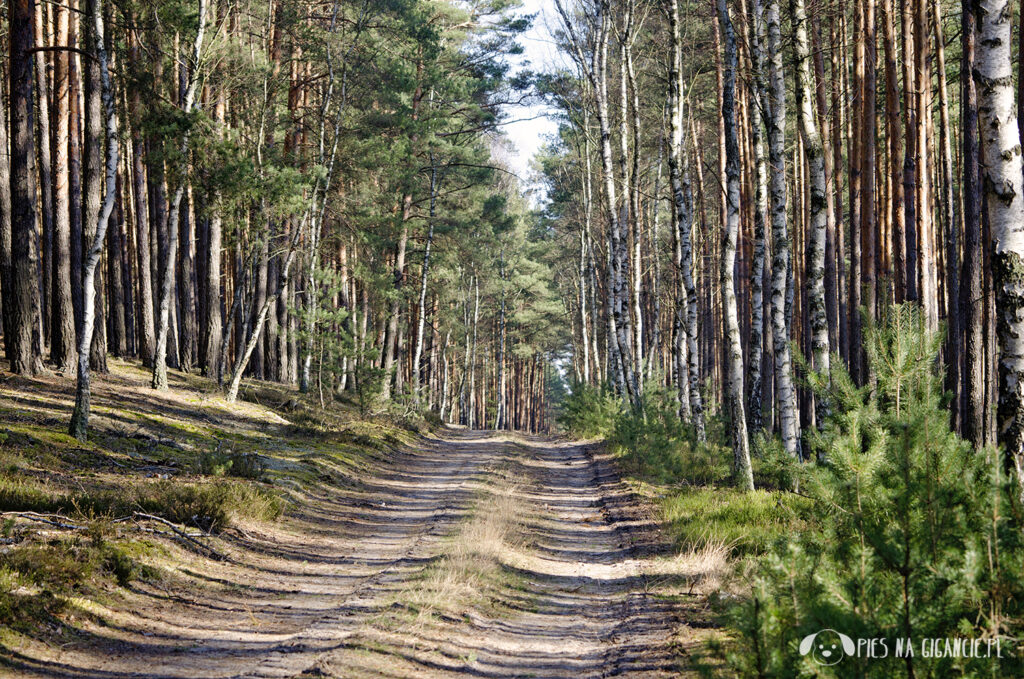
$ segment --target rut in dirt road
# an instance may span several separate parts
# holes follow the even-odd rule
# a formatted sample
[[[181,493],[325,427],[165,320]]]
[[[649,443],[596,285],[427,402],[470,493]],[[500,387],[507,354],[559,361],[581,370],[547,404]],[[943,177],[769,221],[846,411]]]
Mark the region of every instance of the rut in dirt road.
[[[665,552],[653,525],[604,459],[594,457],[583,447],[548,440],[495,438],[480,432],[448,432],[445,439],[427,440],[396,458],[395,470],[358,488],[323,497],[289,519],[294,535],[253,535],[238,561],[201,576],[210,581],[247,583],[246,589],[219,588],[213,591],[165,591],[151,587],[135,592],[130,612],[90,631],[95,637],[52,658],[16,657],[15,676],[74,677],[80,679],[333,676],[340,677],[539,677],[670,676],[678,667],[671,643],[681,614],[676,598],[656,596],[643,564]],[[512,549],[495,551],[489,578],[456,604],[445,588],[466,573],[450,574],[451,552],[463,538],[465,529],[493,510],[494,488],[514,497],[514,517],[520,535]],[[439,604],[415,603],[438,582],[443,583]],[[483,567],[468,560],[470,573]]]

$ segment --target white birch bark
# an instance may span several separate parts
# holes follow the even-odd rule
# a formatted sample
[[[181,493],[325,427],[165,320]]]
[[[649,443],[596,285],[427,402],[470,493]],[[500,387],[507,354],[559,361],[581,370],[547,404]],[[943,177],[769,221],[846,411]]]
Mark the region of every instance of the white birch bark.
[[[587,59],[584,53],[584,44],[561,0],[556,0],[555,4],[578,65],[585,73],[593,89],[601,140],[600,151],[602,164],[603,186],[608,216],[609,255],[608,260],[610,294],[608,295],[609,319],[610,369],[616,370],[615,381],[635,404],[638,391],[631,359],[631,330],[625,305],[626,287],[626,256],[622,221],[617,210],[620,206],[615,185],[614,154],[612,150],[607,71],[610,24],[610,6],[608,0],[598,0],[596,15],[591,18],[593,32],[591,58]]]
[[[767,166],[764,143],[765,118],[764,103],[767,88],[764,79],[764,58],[761,46],[764,29],[764,12],[761,0],[751,0],[749,7],[748,34],[753,72],[750,89],[750,98],[754,113],[752,117],[751,139],[754,153],[755,176],[754,181],[755,187],[753,223],[754,241],[750,275],[751,309],[750,343],[748,365],[749,384],[748,409],[748,421],[752,432],[760,431],[763,425],[762,404],[762,359],[764,354],[765,310],[764,283],[766,243],[766,223],[768,211],[768,189]]]
[[[825,381],[829,379],[829,340],[825,293],[825,255],[828,213],[824,150],[814,117],[811,72],[811,59],[807,25],[808,21],[804,0],[791,0],[791,11],[794,30],[797,67],[796,101],[800,126],[808,168],[810,191],[810,231],[807,241],[808,270],[806,274],[808,299],[808,312],[811,335],[812,367]],[[817,421],[821,426],[827,411],[826,399],[820,396],[816,399],[817,409]]]
[[[421,272],[420,288],[418,298],[418,320],[413,363],[413,394],[416,404],[420,402],[421,374],[420,363],[422,358],[426,320],[426,305],[427,287],[434,230],[434,222],[436,214],[436,203],[438,187],[437,169],[433,154],[430,154],[431,164],[430,197],[428,232],[425,245],[424,256]]]
[[[1024,364],[1024,186],[1022,182],[1022,159],[1013,80],[1011,38],[1012,4],[1007,0],[978,0],[973,4],[976,21],[976,54],[974,76],[978,89],[983,183],[992,238],[992,262],[995,293],[996,327],[999,344],[999,385],[997,411],[997,429],[999,441],[1005,448],[1008,466],[1016,468],[1018,480],[1024,478]]]
[[[684,247],[691,225],[691,216],[683,185],[682,163],[683,147],[683,85],[681,71],[682,50],[679,23],[679,9],[678,0],[671,0],[669,9],[672,52],[669,79],[669,115],[670,129],[669,152],[669,171],[673,202],[673,258],[676,269],[677,279],[673,325],[673,378],[678,396],[680,416],[688,419],[694,417],[691,401],[688,353],[688,324],[689,300],[685,283],[684,269],[686,262]]]
[[[83,319],[82,330],[78,343],[76,397],[68,433],[84,443],[87,438],[90,409],[90,351],[95,325],[96,271],[100,261],[109,221],[116,199],[116,184],[119,156],[118,123],[108,57],[105,47],[103,11],[102,0],[91,0],[95,56],[99,63],[101,83],[101,95],[104,109],[106,142],[105,191],[92,241],[86,256],[83,272]]]
[[[735,91],[737,64],[737,50],[735,33],[729,15],[726,0],[717,0],[718,15],[722,30],[725,55],[725,75],[722,102],[722,113],[724,121],[726,157],[726,223],[723,230],[722,253],[720,276],[726,337],[725,378],[725,401],[727,405],[732,429],[734,482],[743,490],[753,490],[753,478],[744,402],[743,373],[743,355],[735,289],[735,264],[740,215],[740,163],[735,110]]]
[[[698,352],[698,305],[696,288],[693,277],[692,236],[693,198],[688,156],[684,152],[682,178],[683,198],[689,222],[681,226],[680,233],[682,251],[680,264],[686,296],[686,341],[687,345],[686,358],[688,365],[690,409],[698,440],[705,441],[705,428],[703,410],[703,400],[700,389],[700,356]]]
[[[167,354],[171,307],[174,284],[178,233],[179,211],[186,184],[183,177],[174,193],[168,215],[166,259],[163,278],[161,282],[158,306],[157,339],[152,378],[152,388],[160,390],[168,389],[167,372]],[[183,112],[187,115],[192,112],[200,76],[202,51],[205,37],[208,8],[208,0],[199,0],[198,31],[193,45],[192,60],[187,86],[182,101]],[[190,131],[186,129],[183,134],[180,149],[182,156],[186,156],[189,147]]]
[[[776,401],[781,437],[786,451],[793,456],[798,456],[798,425],[793,384],[789,324],[786,312],[789,264],[791,245],[787,221],[787,203],[785,137],[785,90],[782,60],[780,16],[778,0],[769,0],[765,7],[765,19],[767,31],[767,63],[768,95],[764,104],[767,109],[767,130],[769,157],[769,191],[772,233],[771,317],[775,361]]]

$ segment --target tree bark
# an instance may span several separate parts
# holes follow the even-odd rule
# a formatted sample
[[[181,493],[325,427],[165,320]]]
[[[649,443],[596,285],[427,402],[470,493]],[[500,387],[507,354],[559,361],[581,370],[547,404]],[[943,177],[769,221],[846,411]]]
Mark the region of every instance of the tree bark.
[[[962,434],[979,449],[985,444],[985,346],[984,335],[985,317],[982,286],[981,191],[979,157],[979,129],[977,92],[973,76],[975,61],[975,29],[974,0],[961,0],[961,126],[962,216],[964,229],[962,285],[960,289],[964,336]]]
[[[167,251],[164,255],[164,260],[159,301],[159,309],[155,356],[152,380],[153,389],[164,390],[168,388],[167,373],[167,350],[170,314],[173,294],[179,211],[185,187],[184,177],[175,192],[168,215],[167,230]],[[206,28],[207,0],[199,0],[198,29],[194,43],[188,85],[182,100],[182,108],[186,116],[192,112],[201,64],[201,58]],[[182,156],[186,155],[189,145],[189,132],[185,131],[180,148]]]
[[[726,337],[725,394],[729,414],[733,445],[733,474],[736,485],[745,490],[754,490],[744,403],[743,372],[743,357],[735,291],[735,276],[734,272],[740,215],[740,163],[735,110],[735,93],[737,62],[736,40],[726,0],[717,0],[718,15],[723,34],[725,67],[722,109],[725,131],[727,190],[727,220],[724,226],[720,277],[722,288]]]
[[[99,65],[95,59],[83,59],[84,103],[84,139],[82,200],[83,238],[83,247],[88,248],[93,241],[101,209],[104,176],[104,116],[101,91],[102,87]],[[89,348],[91,371],[107,373],[106,357],[107,353],[106,319],[104,296],[104,277],[102,267],[98,267],[93,276],[94,291],[92,343]],[[87,41],[95,43],[94,28],[87,20],[83,34]],[[88,300],[88,291],[85,291],[83,307],[83,329],[85,320],[85,306]],[[82,277],[84,290],[86,258],[83,251],[83,266]],[[87,0],[87,7],[91,7],[90,3],[96,0]]]
[[[33,376],[42,370],[40,326],[41,302],[38,282],[39,268],[38,234],[36,226],[36,181],[33,103],[34,60],[31,51],[34,46],[34,0],[9,0],[8,11],[10,31],[9,40],[10,124],[11,128],[10,181],[12,236],[11,241],[11,274],[9,278],[12,294],[9,300],[10,310],[4,330],[12,336],[8,356],[12,373]]]
[[[52,277],[48,275],[52,268],[54,230],[53,207],[52,143],[50,109],[50,76],[48,72],[48,55],[42,50],[35,52],[36,89],[38,120],[38,152],[39,206],[40,224],[42,235],[42,300],[41,307],[42,337],[50,338],[49,326],[52,290]],[[47,47],[46,5],[40,4],[34,13],[37,47]]]
[[[768,212],[768,171],[764,143],[765,129],[764,100],[767,95],[767,89],[764,78],[764,57],[761,46],[764,29],[764,10],[762,0],[750,0],[747,29],[752,71],[749,96],[753,112],[751,119],[751,143],[754,163],[753,248],[750,276],[751,319],[748,355],[749,392],[748,399],[748,418],[752,432],[759,432],[763,427],[763,401],[762,368],[765,351],[765,322],[766,300],[764,293],[766,246],[766,224]]]
[[[53,172],[54,228],[51,290],[50,353],[51,361],[62,374],[71,375],[76,368],[77,356],[75,322],[72,294],[69,154],[70,136],[70,53],[63,50],[54,54],[54,116]],[[55,41],[57,45],[67,45],[69,38],[69,11],[65,6],[55,5]]]
[[[860,175],[860,213],[862,304],[869,319],[874,319],[877,315],[878,294],[877,289],[877,241],[878,229],[875,206],[876,196],[876,140],[877,134],[876,99],[877,80],[876,73],[877,51],[875,0],[863,0],[863,21],[861,29],[863,40],[863,74],[860,134],[861,134],[860,151],[861,170]]]
[[[420,282],[418,298],[417,328],[413,362],[413,395],[418,404],[420,400],[421,380],[421,371],[420,364],[423,354],[424,334],[426,323],[426,298],[431,252],[434,234],[434,221],[436,214],[436,204],[438,189],[438,174],[436,165],[431,154],[430,202],[428,230],[424,252],[424,258],[421,268]],[[501,421],[501,409],[499,400],[497,419],[495,428],[499,428]],[[504,297],[502,297],[502,321],[504,310]],[[501,362],[502,358],[499,353],[499,370],[502,369]]]
[[[796,63],[796,100],[799,122],[808,170],[810,205],[810,230],[807,241],[807,257],[808,269],[806,273],[812,366],[826,384],[830,377],[830,348],[825,293],[825,259],[828,213],[824,149],[814,117],[811,72],[811,58],[807,27],[808,22],[804,0],[790,0],[795,37]],[[816,400],[818,425],[822,425],[828,410],[825,395],[820,395]]]
[[[15,276],[12,255],[11,168],[11,157],[9,152],[2,152],[0,156],[0,301],[2,301],[2,314],[5,356],[9,359],[13,356],[15,342],[14,337],[14,310],[16,302],[14,287]],[[8,120],[6,115],[0,115],[0,151],[9,149]]]
[[[992,267],[995,292],[996,324],[1000,352],[997,428],[1000,443],[1004,446],[1008,467],[1016,470],[1019,480],[1024,472],[1024,185],[1024,176],[1012,77],[1011,46],[1011,13],[1009,0],[975,0],[972,7],[976,24],[976,59],[973,73],[977,87],[987,211],[992,235]]]
[[[83,281],[84,301],[83,330],[79,339],[76,398],[69,429],[71,435],[84,442],[87,438],[90,409],[90,364],[89,349],[92,343],[95,316],[93,312],[96,300],[94,279],[100,260],[107,228],[116,197],[116,185],[118,166],[118,128],[114,98],[104,40],[104,24],[102,0],[88,0],[89,13],[93,21],[90,33],[94,40],[94,47],[101,84],[106,136],[105,192],[95,226],[89,229],[92,233],[92,240],[85,261]]]
[[[792,378],[792,362],[790,344],[790,325],[787,321],[786,306],[791,250],[787,221],[786,171],[785,164],[785,89],[782,61],[780,17],[778,0],[770,0],[765,7],[765,17],[767,32],[767,58],[768,95],[764,104],[768,110],[767,131],[769,154],[769,185],[772,232],[771,312],[775,365],[776,399],[780,432],[785,449],[791,455],[798,456],[798,426]]]

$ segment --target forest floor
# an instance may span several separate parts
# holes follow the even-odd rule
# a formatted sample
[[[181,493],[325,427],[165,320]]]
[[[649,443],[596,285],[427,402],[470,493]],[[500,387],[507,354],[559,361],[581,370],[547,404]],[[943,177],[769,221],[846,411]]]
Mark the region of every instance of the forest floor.
[[[60,433],[72,383],[56,377],[0,383],[0,496],[0,511],[37,505],[40,512],[86,505],[109,508],[73,529],[7,513],[0,555],[0,676],[114,679],[125,677],[534,677],[675,676],[695,672],[705,639],[717,634],[707,600],[728,568],[724,550],[708,549],[681,554],[667,545],[650,505],[621,482],[613,460],[594,447],[549,438],[447,429],[415,434],[339,412],[328,418],[284,388],[250,387],[242,404],[228,404],[200,379],[182,376],[173,391],[159,394],[145,387],[145,375],[136,365],[119,364],[97,384],[94,436],[84,447]],[[125,510],[109,497],[130,495],[146,508],[184,489],[226,489],[224,526],[210,534],[180,522],[204,547],[168,535],[161,524],[113,519]],[[260,470],[244,479],[214,478],[224,448],[256,452]],[[278,499],[287,503],[279,519],[265,507]],[[67,569],[82,573],[75,582],[61,582]],[[39,559],[56,559],[49,571]]]

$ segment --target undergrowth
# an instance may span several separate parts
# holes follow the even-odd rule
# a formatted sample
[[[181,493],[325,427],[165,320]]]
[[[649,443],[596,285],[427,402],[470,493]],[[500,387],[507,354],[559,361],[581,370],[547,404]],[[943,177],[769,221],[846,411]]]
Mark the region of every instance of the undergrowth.
[[[38,634],[42,622],[51,621],[51,629],[63,630],[62,621],[75,597],[94,597],[105,591],[107,579],[122,587],[127,587],[137,579],[153,581],[161,578],[161,572],[145,563],[145,557],[155,552],[157,547],[148,541],[132,539],[116,532],[107,523],[98,521],[90,524],[86,531],[43,538],[29,534],[18,536],[22,541],[17,548],[0,552],[0,623],[12,630],[26,634]],[[11,534],[9,523],[3,532]]]
[[[731,489],[731,445],[724,420],[717,416],[707,417],[703,441],[692,425],[680,417],[675,396],[664,388],[650,387],[636,408],[628,407],[608,389],[576,384],[564,405],[560,423],[567,432],[577,437],[600,435],[636,489],[657,502],[668,531],[681,548],[689,550],[708,544],[723,544],[735,555],[761,554],[777,540],[811,520],[811,505],[803,498],[789,492],[796,465],[773,440],[759,435],[755,440],[754,472],[757,490],[746,494]]]
[[[14,644],[18,633],[51,643],[64,643],[90,608],[90,602],[103,602],[134,581],[159,577],[146,563],[145,555],[163,543],[138,531],[135,522],[114,522],[138,512],[159,517],[188,530],[220,533],[232,525],[274,521],[310,486],[349,482],[412,437],[413,425],[399,426],[384,415],[369,422],[337,402],[321,407],[318,399],[279,385],[246,382],[243,402],[227,405],[212,382],[194,375],[174,374],[177,389],[167,397],[138,387],[149,378],[136,364],[113,360],[111,373],[98,379],[94,396],[94,426],[88,442],[80,442],[63,433],[71,401],[61,378],[44,378],[0,395],[0,501],[0,539],[0,645]],[[74,528],[47,525],[35,517],[16,515],[33,512]]]
[[[233,518],[268,521],[277,519],[284,511],[285,501],[272,491],[256,485],[226,480],[190,483],[174,480],[138,481],[126,483],[116,489],[83,491],[66,494],[50,490],[32,481],[16,478],[0,472],[0,511],[58,513],[73,517],[95,518],[99,517],[116,518],[140,512],[156,515],[173,522],[215,532],[225,529]]]
[[[730,445],[717,418],[709,417],[706,440],[700,442],[675,413],[675,399],[657,389],[646,394],[638,407],[594,408],[612,398],[606,391],[585,387],[574,388],[562,425],[572,433],[600,431],[639,489],[659,501],[666,526],[684,548],[714,541],[732,546],[738,590],[719,599],[719,611],[730,635],[712,642],[710,650],[734,677],[1024,676],[1024,657],[1016,646],[1024,636],[1024,580],[1024,513],[1018,480],[1007,474],[999,450],[976,450],[951,430],[939,353],[941,335],[928,331],[919,309],[905,305],[886,308],[879,322],[866,322],[864,344],[872,377],[868,385],[858,387],[837,359],[828,380],[812,374],[806,377],[830,411],[821,429],[805,432],[803,446],[812,461],[800,464],[786,454],[776,437],[754,436],[755,492],[740,492],[729,487]],[[806,640],[822,630],[854,640],[836,664],[822,663]],[[945,657],[927,654],[923,641],[983,642],[981,648],[1000,657]],[[917,654],[896,656],[896,640],[910,641]],[[876,644],[872,657],[857,640],[884,640],[886,653]]]
[[[848,676],[888,678],[914,676],[1002,677],[1024,676],[1024,659],[1019,650],[1024,612],[1024,518],[1018,481],[1004,472],[1004,460],[996,449],[976,450],[952,431],[942,386],[944,371],[938,357],[942,336],[928,330],[919,308],[907,305],[888,308],[879,323],[867,322],[864,343],[873,379],[870,385],[857,387],[839,361],[834,362],[830,389],[819,391],[834,411],[822,431],[807,438],[818,462],[801,468],[801,485],[821,518],[777,543],[752,569],[750,595],[728,609],[728,620],[737,644],[718,649],[736,674],[747,677]],[[855,640],[884,640],[888,653],[847,653],[833,664],[824,664],[802,641],[826,628]],[[928,653],[926,640],[981,641],[982,653],[950,657]],[[917,653],[896,655],[897,640],[908,640]]]

